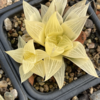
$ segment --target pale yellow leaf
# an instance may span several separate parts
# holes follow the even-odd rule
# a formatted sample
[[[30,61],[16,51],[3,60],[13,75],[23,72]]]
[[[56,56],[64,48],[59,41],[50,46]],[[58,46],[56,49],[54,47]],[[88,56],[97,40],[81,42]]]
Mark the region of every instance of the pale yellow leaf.
[[[62,27],[61,27],[59,22],[57,18],[57,13],[55,12],[50,18],[46,25],[45,32],[46,37],[48,35],[55,35],[53,34],[58,35],[62,35],[63,34],[63,30]]]
[[[55,2],[54,4],[55,0],[53,0],[48,9],[46,13],[43,18],[42,22],[46,24],[51,16],[56,10],[55,7]]]
[[[21,63],[22,63],[23,57],[23,48],[21,48],[14,50],[6,51],[7,54],[13,58],[16,62]]]
[[[64,61],[61,67],[56,73],[55,75],[54,73],[54,76],[60,89],[63,87],[64,81],[65,68],[65,66]]]
[[[88,5],[84,5],[80,7],[78,7],[71,12],[69,14],[66,18],[65,21],[66,21],[76,18],[85,17],[90,3],[86,4]]]
[[[27,60],[23,60],[23,70],[24,74],[26,74],[31,71],[34,66],[34,60],[33,58],[33,63],[31,58],[33,57],[29,58],[31,59],[31,61],[29,59]]]
[[[57,12],[57,18],[60,24],[64,23],[63,22],[63,19],[61,15]]]
[[[56,35],[50,35],[46,36],[45,42],[48,42],[53,43],[57,45],[58,41],[57,38],[59,37]]]
[[[24,48],[24,47],[26,43],[22,38],[20,35],[18,38],[18,48]]]
[[[62,27],[65,35],[67,35],[67,37],[73,41],[76,39],[77,39],[77,38],[80,34],[88,17],[87,15],[86,17],[76,18],[73,19],[65,22],[65,23],[62,24]]]
[[[23,68],[22,64],[19,68],[20,77],[21,79],[21,83],[22,83],[28,79],[28,78],[32,76],[33,72],[31,72],[31,71],[26,74],[24,74]]]
[[[87,56],[84,46],[79,42],[73,42],[73,48],[69,50],[67,50],[62,54],[65,56],[72,58],[86,58]]]
[[[66,13],[65,14],[63,18],[64,22],[66,18],[71,12],[79,7],[83,6],[84,4],[85,6],[86,0],[83,0],[75,4],[71,7],[70,7]],[[74,15],[74,17],[75,17],[75,16]]]
[[[24,45],[24,52],[28,51],[29,52],[35,54],[35,49],[33,41],[33,39],[32,39],[27,42],[29,43],[26,43],[25,47]]]
[[[2,96],[0,94],[0,100],[4,100]]]
[[[63,0],[62,7],[61,15],[63,15],[65,9],[67,4],[67,0]]]
[[[29,35],[37,42],[42,45],[44,45],[44,38],[45,36],[44,31],[44,27],[45,27],[43,23],[39,22],[31,21],[25,20],[26,29]]]
[[[44,61],[40,60],[42,61],[40,61],[34,65],[33,69],[31,71],[35,74],[40,76],[44,78],[45,74]]]
[[[58,10],[59,14],[63,15],[63,13],[67,3],[67,0],[55,0],[55,8],[57,12]]]
[[[23,59],[28,61],[33,62],[35,63],[36,61],[36,55],[32,53],[31,53],[28,51],[24,51],[23,55]]]
[[[73,42],[65,35],[63,35],[61,40],[59,41],[58,46],[64,48],[66,50],[68,50],[72,48],[73,46]]]
[[[53,43],[47,42],[45,44],[46,51],[49,56],[54,57],[59,55],[63,53],[64,52],[64,48],[59,47]]]
[[[94,67],[91,61],[88,57],[86,58],[71,58],[65,57],[71,61],[83,70],[87,73],[95,77],[99,77],[98,76]]]
[[[49,56],[45,51],[37,49],[36,52],[36,61],[39,61]]]
[[[45,72],[46,76],[45,80],[48,80],[50,78],[61,68],[62,64],[62,56],[56,56],[58,57],[51,58],[49,57],[44,59]]]
[[[46,13],[48,9],[48,7],[42,4],[41,5],[41,14],[42,20],[43,18]]]
[[[36,8],[31,6],[30,4],[25,1],[23,1],[23,7],[25,16],[27,20],[32,21],[41,21],[41,18],[39,12]]]

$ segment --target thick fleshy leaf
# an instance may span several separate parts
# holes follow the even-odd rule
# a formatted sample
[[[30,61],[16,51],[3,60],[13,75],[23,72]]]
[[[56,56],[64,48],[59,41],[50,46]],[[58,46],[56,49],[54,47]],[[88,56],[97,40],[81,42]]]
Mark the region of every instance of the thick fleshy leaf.
[[[43,18],[46,13],[48,9],[48,7],[42,4],[41,5],[41,17]]]
[[[66,21],[76,18],[85,17],[87,12],[87,10],[89,6],[90,3],[86,4],[88,5],[84,5],[75,9],[70,13],[69,14],[66,18],[65,21]]]
[[[45,80],[48,80],[50,78],[61,68],[62,64],[62,56],[56,56],[58,57],[51,58],[49,57],[44,59],[45,72],[46,76]]]
[[[33,69],[31,71],[35,74],[40,76],[44,78],[45,74],[44,61],[40,60],[42,61],[40,61],[34,65]]]
[[[52,57],[58,56],[59,55],[63,53],[64,52],[64,48],[59,47],[53,43],[47,42],[46,42],[45,46],[47,54]]]
[[[31,40],[29,40],[27,44],[26,42],[26,45],[24,47],[24,52],[28,51],[29,52],[35,54],[35,49],[33,41],[33,39]]]
[[[42,45],[44,45],[44,35],[45,37],[44,31],[44,27],[45,27],[43,23],[39,22],[37,22],[25,20],[26,29],[29,35],[37,42]]]
[[[59,14],[63,15],[63,13],[67,3],[67,0],[55,0],[55,4],[56,10],[57,12],[58,10]]]
[[[73,41],[76,39],[77,39],[77,38],[80,34],[88,17],[87,15],[86,17],[76,18],[73,19],[65,22],[65,23],[62,24],[62,27],[64,31],[64,34],[68,36],[67,37]]]
[[[61,67],[56,73],[54,76],[60,89],[63,87],[64,80],[65,68],[65,64],[63,63]]]
[[[69,58],[65,57],[71,61],[83,70],[87,73],[95,77],[99,77],[98,76],[94,67],[91,61],[88,57],[86,58]]]
[[[18,48],[24,48],[24,47],[26,43],[22,38],[20,35],[18,38]]]
[[[55,35],[50,35],[46,36],[45,42],[48,42],[53,43],[57,45],[58,41],[57,40],[57,36]]]
[[[0,100],[4,100],[2,96],[0,94]]]
[[[45,51],[37,49],[36,52],[36,61],[39,61],[49,56]]]
[[[63,19],[61,15],[57,12],[57,18],[60,24],[64,23],[63,22]]]
[[[84,4],[85,6],[86,0],[83,0],[75,4],[71,7],[70,7],[64,16],[63,19],[65,22],[66,17],[73,11],[79,7],[83,6]],[[75,16],[74,15],[74,17],[75,17]]]
[[[72,48],[73,46],[73,42],[65,35],[63,35],[61,40],[59,41],[58,46],[64,48],[66,50],[68,50]]]
[[[46,37],[48,35],[55,35],[53,34],[58,35],[62,35],[63,34],[63,30],[62,27],[61,27],[59,22],[57,18],[57,13],[55,12],[50,18],[48,22],[47,23],[45,30],[45,33]]]
[[[31,6],[30,4],[25,1],[23,1],[23,7],[25,16],[27,20],[32,21],[41,21],[41,18],[39,12],[36,8]]]
[[[42,22],[46,24],[51,16],[56,10],[55,7],[55,2],[54,4],[55,0],[53,0],[48,9],[46,13],[43,18]]]
[[[62,7],[61,15],[63,15],[65,9],[67,4],[67,0],[63,0]]]
[[[62,54],[65,56],[72,58],[86,58],[87,56],[84,46],[79,42],[73,42],[73,48],[69,50],[67,50]]]
[[[29,61],[30,62],[34,62],[35,64],[36,60],[36,55],[27,51],[24,51],[23,55],[23,59]]]
[[[23,57],[23,48],[21,48],[14,50],[6,51],[7,54],[13,58],[16,62],[21,63],[22,63]]]
[[[34,58],[32,63],[32,56],[31,58],[27,60],[23,60],[23,70],[24,74],[26,74],[31,71],[34,66]]]
[[[31,72],[31,71],[26,74],[24,74],[23,68],[22,64],[19,68],[20,77],[21,79],[21,83],[22,83],[27,80],[31,75],[32,77],[33,72]]]

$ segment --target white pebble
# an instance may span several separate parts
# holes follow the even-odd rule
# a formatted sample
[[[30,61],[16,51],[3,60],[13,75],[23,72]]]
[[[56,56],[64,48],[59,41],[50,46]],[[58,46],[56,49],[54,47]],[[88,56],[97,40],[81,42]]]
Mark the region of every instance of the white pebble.
[[[13,91],[12,89],[10,93],[13,95],[14,99],[18,97],[18,93],[16,89],[13,89]]]
[[[12,0],[7,0],[7,5],[11,5],[12,4]]]
[[[5,29],[8,31],[12,29],[12,23],[9,18],[6,18],[4,21]]]

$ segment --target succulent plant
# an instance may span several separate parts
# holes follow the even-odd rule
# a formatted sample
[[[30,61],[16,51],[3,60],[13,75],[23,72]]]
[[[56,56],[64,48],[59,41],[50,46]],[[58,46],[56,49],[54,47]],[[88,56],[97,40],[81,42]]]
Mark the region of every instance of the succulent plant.
[[[41,15],[40,15],[38,10],[34,7],[33,7],[26,2],[24,0],[23,3],[24,11],[26,19],[25,20],[26,29],[29,35],[38,43],[45,47],[45,51],[37,52],[34,47],[33,42],[32,40],[25,44],[22,40],[20,41],[19,42],[26,45],[19,54],[19,49],[17,50],[9,51],[7,52],[12,58],[18,62],[18,61],[19,60],[22,65],[20,68],[20,73],[21,77],[25,77],[24,82],[28,77],[29,79],[30,74],[34,73],[41,76],[45,78],[45,81],[52,77],[53,75],[56,80],[60,89],[63,87],[65,70],[65,66],[63,58],[65,57],[71,61],[83,70],[89,74],[93,76],[98,77],[98,76],[93,65],[91,61],[87,55],[84,47],[80,42],[76,41],[75,41],[80,34],[85,23],[88,17],[86,14],[89,4],[89,3],[86,5],[85,6],[86,0],[81,1],[71,7],[70,8],[65,14],[62,18],[62,16],[67,3],[67,1],[66,0],[62,0],[56,1],[58,0],[53,0],[49,8],[43,5],[41,7]],[[17,60],[14,58],[17,57],[18,60]],[[29,62],[25,62],[25,58],[27,61]],[[20,55],[22,54],[23,56]],[[21,60],[20,58],[21,56]],[[38,56],[38,60],[37,58]]]

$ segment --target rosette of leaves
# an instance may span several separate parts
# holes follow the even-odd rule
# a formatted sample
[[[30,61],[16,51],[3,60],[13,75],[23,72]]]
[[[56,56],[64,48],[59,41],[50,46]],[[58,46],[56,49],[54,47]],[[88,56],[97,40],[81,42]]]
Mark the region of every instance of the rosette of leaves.
[[[77,3],[68,9],[68,10],[63,17],[63,13],[67,3],[67,0],[53,0],[49,8],[44,5],[41,5],[41,16],[38,10],[34,7],[33,7],[26,2],[24,0],[23,3],[24,11],[26,19],[25,18],[25,23],[28,34],[38,43],[44,46],[45,46],[46,51],[49,56],[49,57],[44,59],[45,75],[45,80],[47,80],[51,77],[54,76],[59,86],[59,88],[62,88],[64,79],[65,66],[64,64],[63,57],[67,58],[83,70],[89,74],[93,76],[98,77],[98,76],[93,65],[91,61],[87,55],[84,47],[80,42],[76,41],[75,41],[80,34],[85,23],[88,17],[87,15],[86,17],[87,10],[89,6],[89,3],[85,5],[86,1],[86,0],[81,1]]]
[[[44,68],[43,62],[42,58],[43,59],[46,57],[48,57],[48,55],[45,51],[38,49],[35,50],[34,43],[33,44],[33,39],[28,41],[28,43],[26,43],[19,35],[18,42],[18,49],[14,50],[7,51],[6,53],[12,57],[16,62],[21,63],[21,66],[19,67],[19,71],[21,79],[21,82],[23,82],[27,80],[30,76],[32,76],[33,73],[37,74],[38,75],[39,75],[44,78],[45,72],[43,66]]]
[[[86,14],[89,4],[85,5],[86,1],[86,0],[81,1],[73,6],[67,11],[63,17],[62,16],[67,3],[67,1],[66,0],[62,0],[56,1],[58,0],[53,0],[49,8],[43,5],[41,7],[41,16],[38,10],[27,3],[28,2],[23,1],[24,11],[26,19],[25,20],[26,29],[29,35],[38,43],[45,47],[46,52],[43,55],[41,51],[41,55],[40,53],[42,59],[40,59],[43,63],[37,67],[33,68],[35,67],[30,68],[30,71],[37,74],[38,75],[43,76],[41,77],[45,76],[45,81],[52,77],[53,75],[56,80],[60,89],[63,87],[65,70],[65,66],[63,58],[65,57],[71,61],[83,70],[89,74],[93,76],[98,77],[98,76],[93,65],[91,61],[87,55],[84,47],[80,42],[76,41],[75,41],[80,34],[85,23],[88,17]],[[12,56],[12,53],[9,54],[10,50],[8,53],[12,58],[16,55]],[[27,69],[27,66],[23,65],[24,69],[26,67]],[[24,72],[20,72],[21,77],[23,73]],[[39,63],[37,59],[35,63]],[[42,72],[43,70],[44,74],[42,75],[41,71]],[[33,56],[33,58],[31,60],[35,61]],[[39,71],[38,67],[41,68]],[[32,48],[32,44],[30,47]],[[23,53],[26,54],[27,56],[27,53]],[[30,56],[29,59],[31,56],[30,54]],[[30,63],[30,58],[29,61]],[[28,68],[30,67],[29,65]],[[24,74],[25,76],[25,71]],[[45,58],[44,56],[45,54]]]

